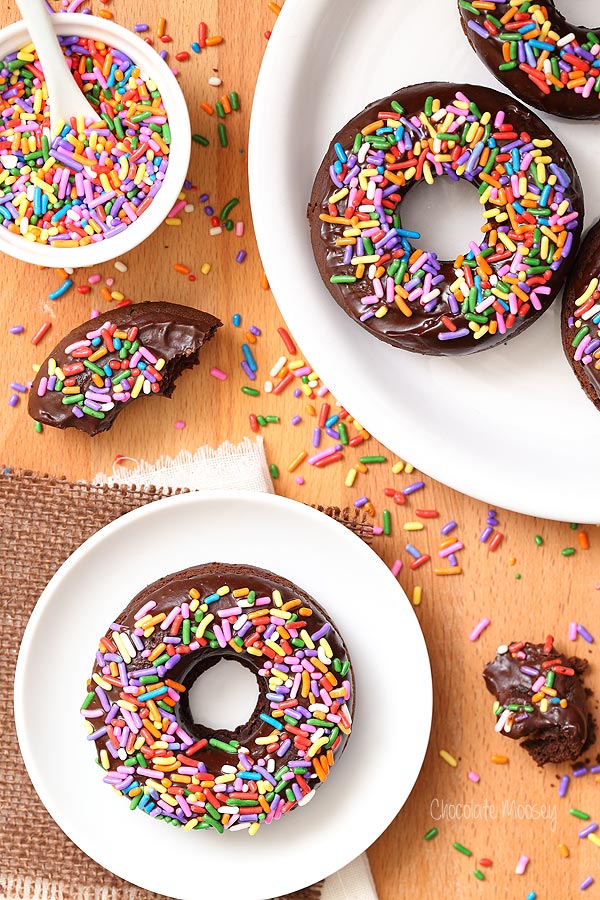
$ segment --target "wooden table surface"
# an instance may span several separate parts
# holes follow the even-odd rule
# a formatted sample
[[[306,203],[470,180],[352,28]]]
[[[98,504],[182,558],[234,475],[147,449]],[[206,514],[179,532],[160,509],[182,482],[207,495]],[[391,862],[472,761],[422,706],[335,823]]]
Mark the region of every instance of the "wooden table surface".
[[[121,25],[148,22],[155,47],[168,49],[190,106],[193,131],[209,137],[210,147],[193,145],[188,198],[195,207],[179,227],[163,225],[144,245],[126,256],[127,273],[120,273],[109,263],[96,270],[103,280],[86,296],[73,289],[56,303],[47,298],[63,277],[3,257],[3,282],[0,315],[0,381],[5,393],[0,408],[0,457],[4,463],[84,479],[111,468],[116,455],[149,459],[249,435],[248,414],[278,415],[281,422],[261,428],[269,461],[278,465],[277,492],[304,502],[345,506],[363,494],[372,499],[378,524],[385,505],[392,511],[392,535],[375,538],[374,548],[388,564],[399,558],[405,563],[398,579],[410,598],[415,584],[422,587],[422,604],[416,609],[431,655],[435,704],[430,747],[418,782],[402,812],[368,853],[381,900],[439,897],[449,890],[455,897],[525,898],[534,889],[543,900],[573,896],[584,876],[598,876],[588,895],[600,897],[600,848],[576,836],[581,823],[567,812],[571,805],[600,816],[600,787],[591,774],[571,782],[567,799],[557,799],[558,777],[570,767],[537,769],[520,747],[494,733],[491,700],[484,687],[480,671],[500,643],[522,638],[539,641],[552,632],[559,646],[591,658],[590,686],[598,687],[593,644],[567,644],[568,621],[581,622],[599,638],[600,533],[588,526],[590,550],[580,549],[577,529],[567,524],[537,520],[498,510],[503,541],[494,553],[478,540],[488,508],[425,477],[426,487],[398,507],[383,496],[384,487],[402,488],[419,478],[418,472],[391,474],[395,457],[373,439],[344,453],[345,459],[319,471],[305,464],[291,475],[286,466],[303,449],[310,451],[315,419],[290,389],[275,397],[261,390],[269,369],[285,350],[276,329],[283,323],[271,293],[261,287],[261,265],[252,232],[246,170],[248,128],[254,87],[269,28],[276,27],[274,13],[263,0],[202,0],[201,13],[211,33],[224,35],[224,42],[178,64],[173,56],[196,39],[200,6],[168,0],[115,1],[93,5],[93,10],[110,10]],[[201,366],[183,376],[172,401],[153,399],[131,405],[109,433],[92,440],[73,430],[35,433],[23,398],[15,408],[8,407],[10,381],[26,382],[57,340],[96,308],[104,312],[110,305],[100,295],[106,279],[115,279],[112,288],[135,301],[164,299],[201,307],[219,316],[226,325],[202,352]],[[463,574],[447,577],[434,576],[441,524],[453,518],[459,524],[455,533],[466,547],[459,555]],[[245,235],[209,236],[209,221],[196,198],[204,191],[217,211],[233,196],[241,198],[233,218],[245,221]],[[260,398],[242,394],[241,345],[253,323],[263,331],[253,348],[259,365]],[[218,146],[217,121],[199,108],[233,89],[240,94],[241,111],[227,115],[228,149]],[[382,769],[364,775],[374,816],[385,776],[393,779],[404,748],[382,748]],[[364,453],[385,455],[389,460],[359,475],[352,489],[343,484],[350,464]],[[420,689],[402,665],[402,646],[383,646],[398,659],[398,708],[384,713],[402,716],[402,691]],[[435,508],[441,513],[416,534],[403,531],[403,523],[415,520],[415,507]],[[435,561],[411,572],[404,547],[409,539]],[[481,856],[494,860],[483,885],[472,874]],[[165,16],[172,43],[163,44],[154,36],[158,16]],[[484,616],[492,623],[476,643],[468,641],[469,630]],[[37,348],[30,338],[45,319],[53,325]],[[0,11],[0,26],[18,18],[13,0]],[[514,868],[522,853],[532,858],[525,876],[516,876]],[[215,365],[229,374],[226,381],[216,381],[208,372]],[[198,278],[193,282],[172,267],[184,263]],[[452,848],[455,840],[473,850],[470,860]],[[80,270],[74,274],[75,286],[85,284],[92,271]],[[454,769],[439,757],[442,748],[459,760]],[[489,761],[492,753],[506,754],[510,762],[498,766]],[[306,564],[325,565],[320,547]],[[440,832],[429,844],[422,837],[434,825]],[[557,848],[561,840],[570,848],[570,858],[562,858]],[[23,335],[8,334],[14,323],[26,326]],[[244,264],[234,262],[239,248],[248,250]],[[209,86],[208,78],[218,73],[223,87]],[[236,311],[243,317],[241,329],[230,324]],[[477,785],[466,777],[471,768],[481,775]],[[411,722],[406,722],[406,746],[411,746]],[[577,548],[570,558],[560,554],[565,546]],[[205,261],[212,266],[207,277],[199,271]],[[296,413],[303,419],[295,428],[289,423]],[[509,464],[497,477],[511,478]],[[442,804],[465,804],[450,810]]]

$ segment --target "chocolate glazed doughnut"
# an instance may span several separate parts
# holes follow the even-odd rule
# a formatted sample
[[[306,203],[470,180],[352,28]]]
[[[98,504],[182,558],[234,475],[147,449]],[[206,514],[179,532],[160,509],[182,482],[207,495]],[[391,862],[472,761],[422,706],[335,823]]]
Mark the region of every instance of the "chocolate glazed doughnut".
[[[208,563],[169,575],[141,590],[101,638],[82,709],[89,740],[94,742],[105,781],[128,799],[132,808],[189,829],[248,830],[250,835],[295,808],[309,802],[343,752],[351,730],[355,694],[351,664],[344,642],[330,618],[314,599],[288,580],[254,566]],[[234,659],[251,670],[257,679],[258,703],[249,720],[232,731],[209,728],[194,721],[186,693],[201,673],[224,658]]]
[[[561,333],[564,352],[582,388],[590,400],[600,409],[600,221],[598,221],[587,234],[576,262],[566,286],[563,298],[561,325]]]
[[[568,151],[544,123],[520,103],[496,91],[472,85],[429,83],[409,87],[374,103],[351,120],[333,139],[315,179],[308,209],[312,245],[319,272],[331,295],[346,313],[377,338],[400,348],[431,355],[462,355],[493,347],[520,333],[540,316],[555,298],[570,269],[579,244],[583,218],[583,190]],[[434,248],[424,249],[419,242],[420,235],[402,227],[402,199],[416,183],[430,184],[439,176],[467,180],[478,190],[484,221],[482,232],[455,261],[440,261]]]
[[[498,0],[491,0],[494,8],[490,10],[490,1],[459,0],[458,4],[464,32],[476,53],[494,75],[518,97],[535,107],[553,115],[575,119],[591,119],[600,117],[600,29],[571,24],[561,14],[552,0],[544,0],[543,4]]]

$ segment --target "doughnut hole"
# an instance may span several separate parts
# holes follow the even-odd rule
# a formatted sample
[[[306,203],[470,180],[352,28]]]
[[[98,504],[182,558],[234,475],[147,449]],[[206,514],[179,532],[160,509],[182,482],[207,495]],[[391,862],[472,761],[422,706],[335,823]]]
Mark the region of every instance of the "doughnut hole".
[[[558,12],[569,22],[575,25],[580,25],[587,28],[597,28],[600,24],[600,16],[598,8],[598,0],[556,0],[555,5]]]
[[[252,670],[238,660],[224,657],[199,672],[197,667],[186,680],[189,686],[187,693],[190,715],[193,723],[213,731],[221,731],[233,732],[252,718],[257,706],[258,698],[258,684],[256,676]]]
[[[447,261],[453,263],[458,256],[467,252],[471,241],[475,241],[478,245],[482,241],[483,208],[479,201],[477,190],[473,184],[462,178],[456,182],[447,177],[435,177],[432,185],[422,181],[416,183],[405,195],[399,207],[402,228],[420,233],[420,239],[411,239],[411,246],[436,253],[440,262]]]

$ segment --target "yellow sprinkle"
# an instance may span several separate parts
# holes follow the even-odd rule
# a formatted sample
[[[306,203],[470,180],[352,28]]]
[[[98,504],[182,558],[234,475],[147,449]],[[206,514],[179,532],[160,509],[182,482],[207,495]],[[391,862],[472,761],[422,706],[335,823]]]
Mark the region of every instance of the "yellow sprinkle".
[[[587,834],[588,840],[590,840],[595,845],[600,847],[600,837],[593,833],[588,835]]]
[[[418,606],[421,604],[422,596],[422,587],[418,585],[413,587],[412,600],[413,606]]]
[[[457,767],[458,763],[456,759],[448,752],[445,750],[439,750],[439,756],[449,765],[453,767]]]
[[[393,465],[392,468],[392,473],[395,474],[399,474],[404,469],[405,465],[404,461],[399,461]]]
[[[104,769],[107,770],[110,768],[110,763],[107,750],[102,748],[99,755],[101,764]]]
[[[354,483],[357,474],[357,470],[354,468],[350,468],[346,477],[345,482],[345,486],[352,487]]]
[[[200,270],[203,275],[208,275],[211,269],[211,267],[209,263],[205,263],[201,266],[201,270]]]
[[[403,529],[407,531],[418,531],[423,530],[424,526],[422,523],[414,521],[415,522],[408,522],[403,524]]]

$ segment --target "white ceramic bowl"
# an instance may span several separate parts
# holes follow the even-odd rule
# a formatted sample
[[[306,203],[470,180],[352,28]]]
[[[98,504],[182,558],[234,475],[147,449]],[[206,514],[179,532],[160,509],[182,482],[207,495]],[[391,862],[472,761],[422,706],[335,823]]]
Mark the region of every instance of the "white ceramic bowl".
[[[52,267],[76,267],[93,266],[125,254],[150,236],[164,220],[177,200],[187,173],[191,149],[191,129],[187,104],[176,78],[157,52],[136,35],[111,21],[90,15],[63,13],[52,16],[56,33],[61,36],[77,35],[104,42],[128,54],[145,75],[155,81],[161,93],[171,131],[169,162],[162,186],[146,211],[123,232],[113,238],[73,249],[54,248],[48,245],[31,242],[0,227],[0,250],[13,257],[39,266]],[[0,30],[0,60],[30,41],[24,22],[18,22]]]

